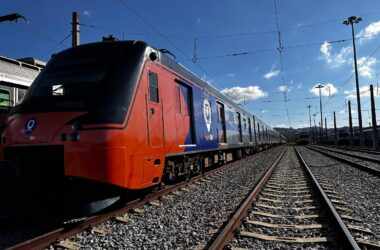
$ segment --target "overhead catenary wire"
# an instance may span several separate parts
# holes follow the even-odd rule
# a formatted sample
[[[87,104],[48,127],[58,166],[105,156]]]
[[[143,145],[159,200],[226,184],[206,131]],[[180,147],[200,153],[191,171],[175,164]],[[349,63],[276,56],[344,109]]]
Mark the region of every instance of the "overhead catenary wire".
[[[135,16],[143,23],[167,42],[177,51],[178,51],[185,60],[189,59],[190,57],[181,49],[166,35],[159,30],[152,24],[145,19],[141,14],[131,7],[123,0],[119,0],[124,7]],[[204,75],[208,75],[207,71],[206,71],[202,65],[197,62],[198,63],[194,63],[202,72]]]

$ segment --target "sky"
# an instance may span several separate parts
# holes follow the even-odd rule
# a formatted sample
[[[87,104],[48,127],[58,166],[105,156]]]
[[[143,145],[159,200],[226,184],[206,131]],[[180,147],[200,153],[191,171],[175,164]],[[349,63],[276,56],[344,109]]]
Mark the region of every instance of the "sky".
[[[343,19],[353,15],[362,17],[362,21],[355,25],[359,78],[362,96],[363,126],[368,126],[370,121],[369,84],[374,84],[376,95],[378,86],[380,63],[380,0],[344,1],[330,0],[213,0],[173,1],[81,0],[50,1],[46,0],[1,0],[0,15],[18,12],[26,17],[27,21],[0,23],[0,55],[15,58],[32,56],[47,61],[53,53],[70,47],[71,15],[72,11],[78,11],[80,16],[81,30],[81,44],[99,41],[104,36],[112,35],[120,39],[141,39],[158,48],[166,48],[176,55],[177,61],[193,71],[232,98],[246,109],[257,115],[273,127],[309,127],[308,105],[311,105],[311,115],[315,114],[317,125],[319,120],[319,102],[318,91],[313,87],[320,83],[326,85],[322,90],[323,110],[328,122],[328,128],[333,125],[333,112],[336,111],[338,127],[348,125],[347,101],[352,100],[354,125],[357,124],[357,111],[354,83],[351,27],[342,24]],[[282,49],[280,57],[278,31],[280,31]]]

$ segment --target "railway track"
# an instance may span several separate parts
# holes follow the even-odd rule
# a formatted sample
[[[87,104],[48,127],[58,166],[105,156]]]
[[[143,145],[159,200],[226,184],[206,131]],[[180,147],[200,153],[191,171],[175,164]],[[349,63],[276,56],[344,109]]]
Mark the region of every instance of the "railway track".
[[[364,155],[355,154],[332,148],[327,147],[315,146],[308,146],[307,148],[311,149],[324,155],[354,167],[365,171],[374,175],[380,177],[380,159],[375,158]]]
[[[352,151],[353,152],[357,152],[364,153],[372,155],[380,155],[380,151],[368,148],[358,147],[354,147],[340,146],[336,146],[332,145],[331,147],[336,149]]]
[[[75,221],[48,233],[10,247],[9,249],[42,249],[53,245],[65,248],[77,248],[76,244],[68,239],[73,236],[77,235],[79,233],[89,229],[95,232],[102,233],[104,230],[97,225],[110,220],[113,220],[124,223],[129,223],[128,218],[128,212],[139,212],[144,205],[153,206],[159,206],[160,202],[158,199],[162,197],[166,197],[178,195],[182,192],[187,192],[189,187],[194,186],[200,183],[211,182],[221,176],[224,171],[229,168],[230,164],[226,165],[209,171],[203,175],[194,177],[188,181],[174,185],[165,187],[161,190],[150,194],[140,199],[131,201],[122,208],[106,213]]]
[[[353,217],[351,209],[339,194],[332,189],[333,185],[319,176],[314,176],[310,169],[299,153],[289,149],[283,159],[272,166],[267,172],[260,183],[240,206],[229,221],[210,245],[210,249],[221,249],[227,246],[233,249],[286,249],[314,247],[320,249],[360,249],[359,245],[366,248],[377,247],[378,243],[367,240],[366,235],[372,233],[360,220]]]

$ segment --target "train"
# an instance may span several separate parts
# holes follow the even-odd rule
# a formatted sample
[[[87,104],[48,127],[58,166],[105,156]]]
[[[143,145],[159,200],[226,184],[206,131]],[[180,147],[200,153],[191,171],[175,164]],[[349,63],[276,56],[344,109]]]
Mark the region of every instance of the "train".
[[[211,85],[183,66],[167,50],[154,48],[143,41],[104,41],[80,45],[54,54],[28,90],[22,102],[11,110],[1,137],[3,152],[3,172],[8,174],[7,180],[16,179],[18,192],[36,200],[37,194],[44,193],[41,199],[50,199],[52,204],[63,200],[86,201],[93,208],[100,209],[120,197],[122,193],[149,189],[162,184],[172,183],[200,173],[210,168],[244,157],[253,153],[285,142],[285,138],[257,117],[238,105]]]

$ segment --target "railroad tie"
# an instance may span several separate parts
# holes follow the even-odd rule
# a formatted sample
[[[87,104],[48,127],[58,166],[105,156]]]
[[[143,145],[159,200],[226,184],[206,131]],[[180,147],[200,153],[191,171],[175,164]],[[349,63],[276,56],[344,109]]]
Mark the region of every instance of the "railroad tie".
[[[327,237],[310,237],[306,238],[296,237],[289,237],[271,236],[267,235],[258,233],[244,231],[240,231],[240,235],[246,237],[250,237],[259,239],[263,240],[274,241],[290,243],[319,243],[326,242],[328,241]]]
[[[124,215],[114,217],[115,220],[119,222],[126,223],[124,224],[129,223],[129,217],[127,213],[123,214]]]
[[[306,210],[317,209],[317,207],[315,206],[298,207],[286,207],[272,206],[261,203],[257,202],[259,203],[254,204],[258,207],[273,209],[281,210],[282,209],[290,209],[298,211],[301,210]]]
[[[82,247],[79,243],[72,241],[68,239],[65,239],[65,240],[57,242],[55,245],[56,247],[61,248],[67,249],[70,250],[78,250]]]
[[[351,216],[342,214],[342,215],[339,216],[343,219],[345,219],[358,222],[362,222],[362,220],[358,218],[355,218]]]
[[[347,225],[348,229],[358,231],[364,233],[372,234],[373,236],[373,232],[370,229],[359,226],[353,225],[354,224],[349,224]]]
[[[260,221],[252,220],[247,220],[246,223],[250,224],[255,225],[272,228],[289,229],[298,229],[302,230],[311,229],[320,229],[324,227],[326,227],[321,224],[279,224],[269,223]]]
[[[312,219],[321,218],[321,216],[317,214],[299,215],[282,215],[274,214],[269,212],[259,211],[252,211],[251,214],[258,216],[262,216],[272,218],[280,218],[297,219],[301,219],[299,220],[308,219]]]
[[[354,239],[360,244],[367,246],[371,248],[372,247],[376,248],[380,248],[380,241],[375,241],[359,238]]]

